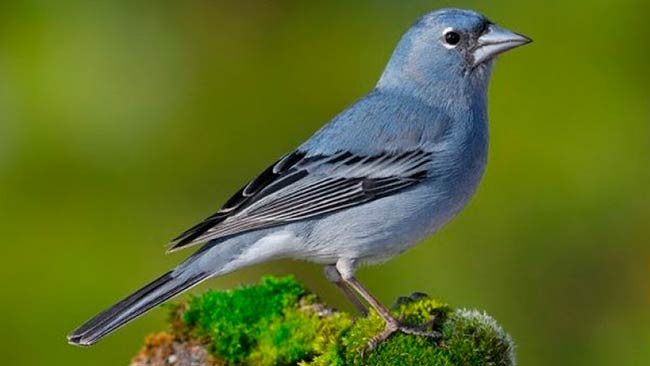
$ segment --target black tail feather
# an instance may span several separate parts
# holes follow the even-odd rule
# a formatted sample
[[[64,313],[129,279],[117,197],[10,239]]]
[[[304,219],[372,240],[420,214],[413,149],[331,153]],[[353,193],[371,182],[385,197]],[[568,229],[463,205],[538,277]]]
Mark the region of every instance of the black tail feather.
[[[92,318],[70,334],[67,339],[71,345],[88,346],[92,345],[108,334],[170,298],[194,286],[210,276],[204,272],[190,276],[181,274],[173,275],[173,272],[168,272],[152,282],[101,313]]]

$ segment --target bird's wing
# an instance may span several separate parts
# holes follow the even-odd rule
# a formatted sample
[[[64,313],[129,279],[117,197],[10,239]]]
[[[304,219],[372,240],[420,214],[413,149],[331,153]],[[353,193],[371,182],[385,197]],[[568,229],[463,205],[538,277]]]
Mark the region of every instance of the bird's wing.
[[[404,152],[385,152],[373,155],[355,155],[349,152],[342,152],[330,155],[309,156],[299,151],[286,155],[250,182],[238,192],[216,213],[177,237],[170,245],[169,251],[174,251],[191,245],[248,231],[285,224],[310,218],[372,201],[414,185],[426,178],[428,167],[431,161],[431,153],[417,149]]]

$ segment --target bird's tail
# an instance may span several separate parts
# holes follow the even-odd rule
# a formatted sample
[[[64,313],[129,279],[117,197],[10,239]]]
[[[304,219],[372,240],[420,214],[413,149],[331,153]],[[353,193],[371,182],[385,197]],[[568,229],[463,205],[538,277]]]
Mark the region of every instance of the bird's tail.
[[[68,340],[70,344],[82,346],[91,346],[108,334],[146,312],[157,305],[194,286],[210,277],[211,273],[204,272],[192,273],[188,270],[183,271],[174,270],[165,274],[106,310],[92,318],[68,335]]]

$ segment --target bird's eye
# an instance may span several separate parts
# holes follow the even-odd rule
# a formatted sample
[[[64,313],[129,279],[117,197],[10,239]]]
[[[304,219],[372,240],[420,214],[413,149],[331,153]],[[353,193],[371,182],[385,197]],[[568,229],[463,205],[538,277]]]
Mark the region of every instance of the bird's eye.
[[[453,31],[449,31],[444,34],[444,39],[447,44],[453,46],[457,45],[460,41],[461,39],[461,35],[457,32]]]

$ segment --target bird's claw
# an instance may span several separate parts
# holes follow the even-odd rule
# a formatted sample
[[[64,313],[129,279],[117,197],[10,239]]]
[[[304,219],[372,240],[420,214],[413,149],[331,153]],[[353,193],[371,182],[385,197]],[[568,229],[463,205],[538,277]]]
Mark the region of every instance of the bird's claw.
[[[387,323],[384,330],[370,339],[362,351],[362,356],[375,349],[383,342],[389,338],[393,334],[399,331],[405,334],[436,339],[442,338],[442,334],[438,331],[432,330],[427,330],[427,328],[435,323],[435,316],[421,326],[412,326],[401,323],[402,318],[398,321]]]
[[[442,337],[442,334],[438,331],[421,329],[423,328],[418,326],[419,327],[401,327],[400,326],[399,331],[406,334],[429,338],[438,339]]]
[[[378,345],[390,337],[394,333],[400,329],[400,326],[398,322],[390,322],[392,323],[387,323],[385,329],[380,333],[371,338],[368,342],[364,348],[361,353],[364,358],[367,353],[376,349]]]

